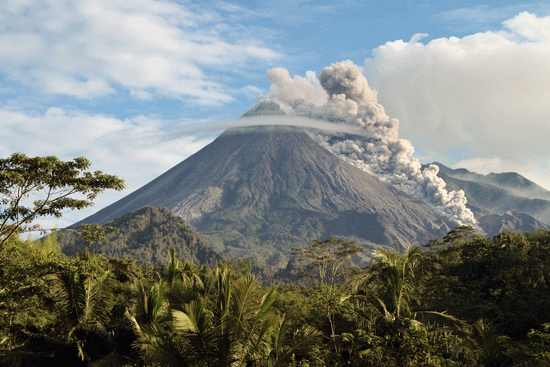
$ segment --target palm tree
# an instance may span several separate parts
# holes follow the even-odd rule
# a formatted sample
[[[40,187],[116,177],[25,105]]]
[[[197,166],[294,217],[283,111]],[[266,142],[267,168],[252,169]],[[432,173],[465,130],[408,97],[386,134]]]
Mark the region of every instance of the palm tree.
[[[418,302],[418,298],[426,273],[426,269],[422,267],[422,251],[417,247],[410,249],[406,254],[402,255],[396,251],[388,250],[380,250],[374,253],[374,258],[375,262],[370,268],[366,275],[359,279],[355,285],[355,289],[358,294],[364,293],[364,295],[373,301],[372,304],[386,317],[398,320],[409,317],[411,314],[413,305]]]
[[[170,319],[170,317],[165,295],[165,283],[161,281],[159,283],[155,284],[148,290],[146,290],[142,282],[136,281],[135,286],[136,296],[134,305],[132,311],[133,318],[138,329],[145,326],[157,323],[160,324]]]
[[[403,254],[391,249],[382,249],[375,252],[373,259],[374,263],[370,266],[367,272],[352,283],[353,293],[346,299],[354,303],[354,310],[359,320],[359,326],[371,331],[377,342],[362,354],[380,355],[380,349],[395,350],[402,344],[405,336],[409,335],[411,329],[415,330],[426,329],[435,323],[456,327],[461,325],[461,321],[445,313],[430,311],[414,311],[420,304],[420,298],[424,284],[429,275],[427,265],[423,260],[423,254],[419,247],[413,247]]]
[[[322,344],[323,334],[312,326],[307,325],[303,325],[292,332],[290,319],[284,314],[279,317],[277,322],[271,333],[271,339],[269,343],[269,359],[272,367],[286,366],[290,362],[294,355],[300,354],[307,355],[313,355]]]
[[[454,348],[455,355],[459,356],[467,360],[470,365],[482,367],[519,366],[541,366],[548,365],[543,361],[537,360],[524,351],[520,344],[514,343],[510,338],[500,335],[494,325],[482,319],[473,323],[466,336],[459,345]]]
[[[112,334],[108,329],[112,300],[110,287],[108,283],[109,273],[98,279],[84,277],[79,273],[67,270],[63,272],[49,275],[47,279],[50,285],[50,291],[56,315],[56,322],[53,328],[53,335],[25,332],[26,338],[24,345],[10,353],[11,365],[24,365],[26,361],[33,360],[35,365],[45,365],[72,366],[85,365],[90,362],[116,352],[113,342]]]
[[[112,303],[111,289],[107,282],[109,273],[98,279],[86,278],[75,272],[67,271],[50,276],[52,297],[58,313],[58,323],[57,330],[59,334],[66,343],[77,348],[79,358],[84,361],[91,360],[90,352],[91,346],[89,341],[108,340],[110,336],[107,327],[109,322]]]
[[[217,285],[217,297],[213,311],[207,310],[201,298],[173,307],[171,311],[173,319],[164,324],[165,329],[142,334],[137,344],[145,354],[145,359],[169,366],[244,366],[267,357],[270,333],[277,320],[268,312],[276,294],[275,289],[264,292],[255,278],[251,276],[240,278],[233,282],[231,278],[231,272],[227,269],[216,269]]]
[[[169,261],[167,267],[167,277],[168,285],[171,286],[173,281],[180,279],[187,279],[192,282],[195,291],[202,290],[204,286],[202,281],[198,274],[195,273],[192,268],[190,263],[186,260],[182,265],[181,261],[175,258],[175,251],[172,247],[169,250]]]

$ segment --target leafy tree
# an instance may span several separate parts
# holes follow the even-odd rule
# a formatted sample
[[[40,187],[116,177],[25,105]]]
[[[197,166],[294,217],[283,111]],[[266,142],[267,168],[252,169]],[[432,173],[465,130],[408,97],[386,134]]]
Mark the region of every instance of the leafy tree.
[[[352,257],[365,250],[353,242],[348,242],[332,237],[325,240],[311,240],[309,245],[304,247],[292,249],[292,254],[296,256],[299,260],[308,264],[312,272],[303,274],[304,276],[317,280],[322,284],[327,285],[332,288],[339,281],[343,281],[348,276],[353,273]]]
[[[528,334],[530,345],[531,352],[541,361],[548,363],[550,363],[550,323],[542,324],[538,330],[532,329]]]
[[[340,315],[346,311],[341,301],[343,294],[343,288],[338,284],[343,282],[357,271],[357,267],[352,264],[352,257],[365,250],[353,242],[348,242],[332,237],[325,240],[312,240],[308,246],[292,249],[293,254],[297,256],[298,260],[307,264],[310,272],[303,273],[300,277],[306,277],[317,281],[321,284],[312,291],[312,295],[314,307],[318,310],[320,314],[324,314],[330,327],[330,338],[333,350],[336,355],[340,355],[342,351],[345,338],[340,335],[337,327]]]
[[[438,265],[436,274],[429,283],[426,299],[433,309],[447,310],[454,315],[472,323],[480,319],[489,320],[512,337],[521,338],[530,330],[550,320],[550,251],[550,232],[540,230],[532,233],[528,232],[523,234],[508,232],[503,232],[489,240],[478,237],[445,243],[441,243],[432,247],[433,252],[423,254],[431,262]]]
[[[49,301],[48,296],[49,291],[47,283],[44,279],[44,275],[54,271],[63,260],[63,256],[57,251],[58,245],[54,236],[49,236],[43,241],[22,240],[17,236],[13,236],[7,244],[4,251],[0,252],[0,341],[4,341],[3,348],[10,350],[21,344],[25,340],[25,336],[20,334],[22,330],[29,330],[39,333],[45,330],[55,318],[48,308]]]
[[[36,218],[47,216],[60,217],[64,209],[81,209],[91,206],[97,195],[106,189],[122,190],[124,186],[124,181],[113,175],[104,174],[100,171],[92,172],[84,171],[92,165],[86,158],[77,158],[72,161],[64,162],[53,156],[31,158],[19,153],[15,153],[6,159],[0,159],[0,251],[13,235],[19,232],[37,230],[40,226],[31,224]]]

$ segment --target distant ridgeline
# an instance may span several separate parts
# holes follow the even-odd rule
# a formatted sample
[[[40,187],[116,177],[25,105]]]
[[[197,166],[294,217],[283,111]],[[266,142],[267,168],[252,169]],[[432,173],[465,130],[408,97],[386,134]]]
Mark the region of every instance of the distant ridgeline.
[[[439,163],[434,162],[440,169],[439,176],[443,178],[451,190],[463,190],[468,200],[467,206],[473,211],[479,224],[485,232],[487,236],[491,237],[503,231],[514,231],[518,232],[533,231],[540,229],[550,229],[550,191],[544,189],[533,182],[514,172],[500,173],[491,173],[487,175],[482,175],[463,169],[451,169]]]

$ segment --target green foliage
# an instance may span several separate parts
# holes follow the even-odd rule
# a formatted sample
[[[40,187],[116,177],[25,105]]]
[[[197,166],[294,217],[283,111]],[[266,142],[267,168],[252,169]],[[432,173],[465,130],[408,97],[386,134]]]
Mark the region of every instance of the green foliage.
[[[83,241],[89,246],[91,246],[95,240],[103,243],[107,243],[109,241],[105,233],[106,231],[115,232],[115,233],[119,231],[119,229],[112,226],[101,226],[97,224],[86,224],[82,223],[80,227],[79,231]]]
[[[175,250],[175,256],[185,259],[194,264],[203,264],[216,265],[222,258],[222,254],[208,245],[204,239],[185,222],[182,218],[178,217],[165,208],[144,207],[106,224],[119,230],[105,234],[109,242],[109,246],[103,246],[97,243],[90,244],[85,242],[77,232],[66,233],[59,241],[62,246],[62,251],[68,255],[74,255],[79,248],[88,247],[96,253],[111,258],[118,258],[129,257],[135,259],[138,264],[165,264],[171,248]]]
[[[540,329],[532,329],[528,334],[530,348],[534,356],[541,361],[548,363],[550,363],[550,323],[546,323],[541,325]]]
[[[413,248],[403,253],[392,250],[379,250],[369,265],[347,283],[329,280],[337,272],[326,266],[325,283],[314,286],[287,284],[274,288],[263,288],[253,273],[254,269],[247,261],[225,261],[215,268],[204,265],[197,267],[176,257],[176,251],[166,251],[164,266],[139,265],[132,259],[107,259],[99,254],[85,250],[72,257],[61,255],[55,234],[40,241],[11,236],[0,256],[0,365],[83,366],[87,365],[182,366],[471,366],[533,366],[549,364],[550,328],[544,305],[547,300],[549,233],[503,234],[492,239],[483,239],[467,228],[458,228],[443,239],[431,241],[429,251]],[[484,320],[470,320],[476,313],[489,316]],[[522,334],[516,331],[533,324],[531,331]],[[469,325],[448,314],[464,317]],[[512,328],[507,317],[520,325]],[[523,307],[517,305],[530,305],[534,310]],[[520,312],[528,316],[522,321]]]
[[[419,297],[428,274],[422,252],[419,247],[413,247],[405,254],[401,254],[396,251],[381,249],[374,254],[374,264],[369,267],[368,271],[354,282],[355,300],[364,300],[377,310],[379,315],[385,319],[396,321],[413,317],[413,307],[419,303]]]
[[[358,354],[362,358],[372,359],[381,365],[385,363],[401,366],[422,365],[430,360],[437,359],[433,346],[427,339],[447,330],[459,330],[460,321],[444,313],[429,311],[420,311],[425,283],[430,276],[430,265],[424,258],[424,254],[417,246],[403,253],[392,250],[381,249],[374,254],[373,263],[368,270],[353,282],[353,290],[348,299],[354,306],[354,311],[358,317],[358,326],[371,333],[370,339]],[[418,355],[428,360],[418,361]]]
[[[40,330],[52,319],[47,309],[47,299],[48,287],[42,276],[59,268],[64,260],[61,254],[56,251],[57,246],[56,237],[52,235],[48,237],[43,241],[21,240],[17,237],[12,237],[0,254],[0,329],[5,331],[30,328]]]
[[[432,247],[432,253],[427,255],[432,263],[437,264],[437,271],[430,283],[426,300],[434,309],[447,310],[452,314],[471,322],[481,319],[490,320],[502,330],[507,330],[508,335],[515,337],[524,337],[528,330],[538,327],[541,323],[550,322],[550,231],[541,231],[522,234],[504,232],[490,239],[474,237],[467,241],[445,241]]]
[[[310,271],[301,275],[315,280],[324,285],[328,285],[332,288],[338,282],[346,281],[353,274],[355,269],[351,260],[353,256],[365,250],[353,242],[347,242],[333,237],[322,241],[320,240],[311,240],[309,245],[301,248],[292,248],[292,254],[307,264]]]
[[[50,216],[60,217],[65,209],[81,209],[91,206],[97,195],[106,189],[122,190],[124,186],[124,181],[112,175],[103,174],[100,170],[93,173],[85,171],[91,164],[86,158],[77,158],[72,161],[64,162],[53,156],[31,158],[19,153],[15,153],[6,159],[0,159],[0,251],[4,247],[5,243],[16,233],[35,230],[40,227],[31,224],[37,217]]]

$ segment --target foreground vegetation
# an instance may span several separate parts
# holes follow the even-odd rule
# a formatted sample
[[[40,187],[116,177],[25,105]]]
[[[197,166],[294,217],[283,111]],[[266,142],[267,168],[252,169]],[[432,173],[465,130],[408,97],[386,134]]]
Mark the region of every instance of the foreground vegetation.
[[[11,237],[0,253],[0,366],[392,366],[521,366],[550,365],[550,231],[523,234],[503,233],[491,239],[482,239],[469,227],[458,227],[441,240],[433,240],[424,248],[376,251],[371,264],[364,268],[354,268],[349,260],[359,249],[352,244],[337,240],[313,241],[310,247],[294,251],[305,263],[306,277],[279,286],[263,287],[245,262],[221,262],[218,267],[197,266],[178,260],[170,251],[165,265],[137,265],[133,259],[108,259],[83,249],[71,258],[60,253],[55,235],[40,242]]]

